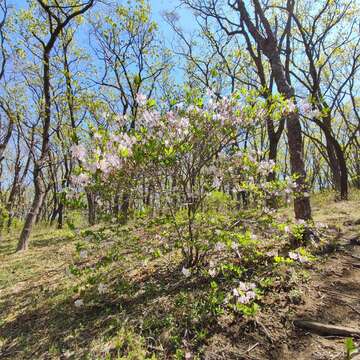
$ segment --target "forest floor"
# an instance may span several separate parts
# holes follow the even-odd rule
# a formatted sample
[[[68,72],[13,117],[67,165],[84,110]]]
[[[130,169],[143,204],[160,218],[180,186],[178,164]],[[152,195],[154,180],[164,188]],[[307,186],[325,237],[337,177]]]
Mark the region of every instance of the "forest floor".
[[[99,226],[79,231],[68,229],[58,230],[40,225],[33,234],[29,251],[25,253],[15,253],[17,233],[8,234],[0,241],[0,359],[220,359],[312,359],[317,360],[346,359],[344,337],[322,336],[296,328],[292,322],[296,319],[306,319],[360,329],[360,193],[353,193],[348,202],[333,202],[331,194],[318,196],[313,202],[314,219],[325,225],[324,246],[316,255],[316,261],[302,265],[277,267],[268,271],[273,281],[271,289],[262,298],[260,311],[251,319],[221,314],[215,318],[208,316],[206,297],[211,280],[200,273],[184,279],[178,254],[166,251],[166,244],[159,244],[157,226],[145,233],[143,223],[131,224],[120,228],[116,226]],[[285,210],[281,216],[287,217],[291,210]]]

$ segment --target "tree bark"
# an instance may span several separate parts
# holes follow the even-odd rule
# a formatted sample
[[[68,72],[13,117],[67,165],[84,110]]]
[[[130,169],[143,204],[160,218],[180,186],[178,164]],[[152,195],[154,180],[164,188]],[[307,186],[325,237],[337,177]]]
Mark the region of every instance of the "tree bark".
[[[88,190],[86,191],[88,206],[88,222],[91,226],[96,224],[96,209],[95,194]]]
[[[245,1],[238,0],[237,5],[242,20],[246,25],[251,35],[270,62],[271,71],[279,92],[283,95],[285,99],[294,100],[294,90],[290,84],[286,75],[284,67],[281,60],[280,53],[276,37],[272,29],[258,0],[253,0],[256,15],[257,15],[261,24],[264,29],[266,36],[262,34],[252,21],[246,8]],[[307,190],[305,166],[303,159],[303,147],[300,120],[298,113],[295,111],[288,114],[286,118],[286,123],[289,147],[290,161],[292,175],[296,177],[297,189],[294,199],[294,210],[296,219],[311,220],[311,209],[309,197],[303,195]],[[291,26],[288,29],[290,35]]]
[[[44,185],[41,178],[40,174],[40,170],[37,165],[35,165],[36,169],[34,169],[34,185],[35,191],[33,201],[29,212],[26,217],[24,226],[21,233],[17,248],[17,251],[23,251],[28,249],[30,234],[33,226],[35,222],[44,198],[45,192]]]
[[[290,159],[291,171],[292,175],[296,177],[296,182],[297,186],[296,193],[294,197],[294,210],[296,219],[309,220],[312,218],[311,213],[311,207],[309,197],[303,195],[308,190],[307,188],[305,166],[303,158],[303,145],[299,115],[295,110],[286,116],[286,124]],[[288,100],[293,100],[294,96],[294,90],[288,82],[285,75],[284,69],[281,62],[280,56],[278,52],[265,53],[269,59],[275,82],[280,93]]]

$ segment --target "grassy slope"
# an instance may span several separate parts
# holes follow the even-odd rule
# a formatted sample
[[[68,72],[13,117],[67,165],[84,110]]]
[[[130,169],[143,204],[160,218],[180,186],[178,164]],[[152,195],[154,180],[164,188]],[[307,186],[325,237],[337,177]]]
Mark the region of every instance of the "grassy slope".
[[[314,295],[328,278],[329,284],[334,278],[318,276],[330,270],[341,272],[346,270],[348,258],[341,252],[337,252],[324,262],[320,261],[306,269],[284,269],[274,275],[275,282],[292,283],[287,289],[283,284],[273,288],[263,299],[263,307],[254,322],[235,317],[222,315],[216,318],[209,315],[209,303],[205,301],[211,280],[201,272],[186,280],[181,273],[181,260],[177,252],[167,251],[166,244],[160,244],[156,236],[159,232],[159,225],[139,222],[119,229],[115,226],[97,227],[87,233],[75,234],[69,230],[57,230],[47,227],[40,227],[33,233],[30,251],[22,254],[14,253],[17,234],[9,234],[0,242],[0,358],[17,359],[34,359],[87,358],[91,359],[112,358],[142,359],[153,356],[157,358],[183,358],[186,353],[209,359],[276,359],[287,359],[296,356],[300,359],[317,359],[312,355],[307,356],[314,341],[293,332],[290,320],[299,314],[315,316],[321,303]],[[345,220],[360,219],[359,193],[354,193],[350,202],[332,203],[331,194],[317,195],[313,203],[315,220],[331,225],[328,236],[342,238],[359,233],[359,226],[344,226]],[[87,247],[87,256],[81,259],[75,245]],[[98,283],[105,283],[109,291],[99,295]],[[342,343],[338,342],[329,354],[341,351]],[[85,306],[78,308],[74,306],[74,301],[81,298]],[[356,317],[349,308],[340,316]],[[154,252],[155,248],[161,248],[164,255]],[[326,344],[315,351],[325,352]],[[291,213],[286,210],[281,216],[286,217]],[[299,344],[308,349],[303,353]],[[360,290],[350,296],[360,296]],[[352,271],[349,276],[354,282]]]

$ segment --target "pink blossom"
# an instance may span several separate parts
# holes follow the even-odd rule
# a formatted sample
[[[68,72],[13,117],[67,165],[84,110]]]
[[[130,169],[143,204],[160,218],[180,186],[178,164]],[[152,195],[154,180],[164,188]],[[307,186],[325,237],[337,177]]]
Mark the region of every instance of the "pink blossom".
[[[71,177],[71,181],[74,186],[78,186],[82,187],[88,185],[90,179],[88,175],[84,173],[80,173],[82,174],[76,175],[78,176],[74,175]]]
[[[87,152],[84,146],[80,144],[81,145],[72,145],[70,149],[71,150],[72,156],[80,161],[84,161],[87,155]]]
[[[136,96],[136,100],[139,105],[141,106],[145,106],[147,102],[147,98],[144,94],[138,93]]]

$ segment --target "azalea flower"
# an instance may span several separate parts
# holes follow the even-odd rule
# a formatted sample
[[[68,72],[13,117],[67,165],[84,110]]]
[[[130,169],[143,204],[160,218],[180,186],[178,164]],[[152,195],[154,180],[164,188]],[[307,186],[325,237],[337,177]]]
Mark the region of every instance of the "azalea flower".
[[[241,303],[241,304],[245,304],[249,302],[249,300],[247,296],[246,295],[242,295],[238,297],[237,301]]]
[[[107,285],[106,285],[102,283],[101,282],[98,286],[98,290],[99,294],[104,294],[108,292],[108,288]]]
[[[72,145],[70,149],[72,156],[76,159],[80,161],[84,161],[87,155],[87,153],[86,149],[83,145],[79,144],[81,145]]]
[[[222,182],[220,178],[219,177],[215,177],[213,181],[213,187],[218,188],[220,187]]]
[[[317,118],[321,117],[322,114],[320,110],[318,109],[316,109],[314,110],[309,113],[309,117],[316,118]]]
[[[71,182],[74,186],[78,186],[81,187],[87,186],[90,181],[89,175],[85,174],[86,173],[82,173],[78,175],[72,175],[71,178]]]
[[[304,263],[308,262],[308,258],[306,256],[302,256],[301,254],[293,252],[290,252],[288,253],[289,257],[290,258],[296,261],[299,261],[300,263]]]
[[[221,242],[217,242],[215,245],[215,250],[217,251],[221,251],[225,249],[225,244]]]
[[[88,252],[85,250],[81,250],[79,253],[79,257],[83,259],[84,259],[88,256]]]
[[[312,109],[312,105],[308,102],[304,100],[299,103],[299,107],[301,111],[304,115],[309,115],[307,114],[311,113]]]
[[[191,352],[186,352],[185,355],[185,359],[187,360],[191,359],[192,355]]]
[[[208,270],[210,276],[213,277],[215,277],[217,273],[217,270],[214,268],[210,269],[209,268],[209,272]]]
[[[266,252],[266,255],[270,257],[273,257],[278,256],[278,252],[274,250]]]
[[[252,283],[239,282],[239,287],[232,290],[233,295],[236,299],[236,301],[242,304],[247,304],[256,299],[256,294],[254,290],[256,288],[256,284]]]
[[[145,106],[147,102],[147,97],[143,94],[139,93],[137,94],[136,95],[136,99],[137,103],[141,106]]]
[[[296,106],[294,102],[292,100],[288,100],[287,102],[287,106],[286,108],[289,113],[291,113],[295,111],[296,110]]]
[[[190,269],[183,267],[182,269],[182,273],[186,278],[187,276],[187,278],[191,276],[191,272]]]
[[[75,307],[79,308],[84,306],[84,301],[81,299],[79,299],[74,302]]]
[[[98,140],[102,139],[102,135],[98,132],[95,132],[93,136],[95,140],[96,139]]]

